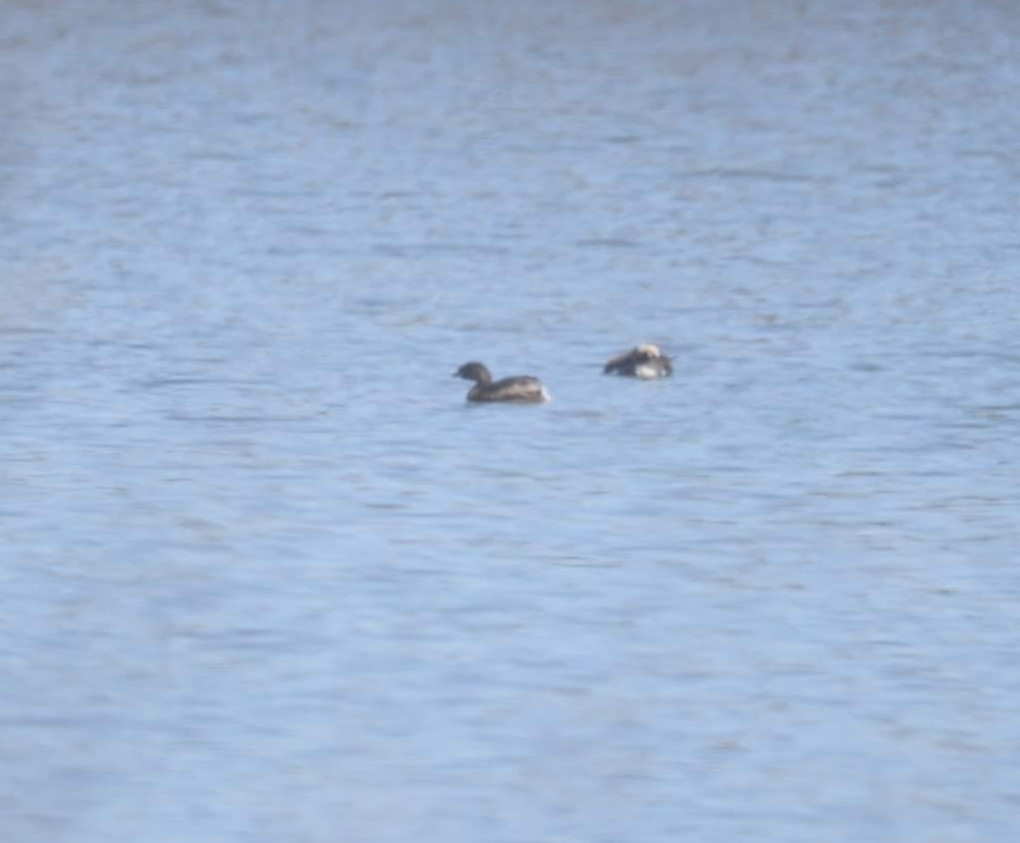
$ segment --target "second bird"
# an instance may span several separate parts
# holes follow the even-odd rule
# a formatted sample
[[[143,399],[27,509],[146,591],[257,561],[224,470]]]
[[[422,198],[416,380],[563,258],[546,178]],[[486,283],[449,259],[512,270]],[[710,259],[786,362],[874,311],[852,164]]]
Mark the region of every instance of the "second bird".
[[[646,343],[614,357],[607,361],[603,369],[604,374],[614,373],[619,375],[634,377],[641,379],[653,379],[667,377],[672,374],[671,358],[663,354],[657,345]]]

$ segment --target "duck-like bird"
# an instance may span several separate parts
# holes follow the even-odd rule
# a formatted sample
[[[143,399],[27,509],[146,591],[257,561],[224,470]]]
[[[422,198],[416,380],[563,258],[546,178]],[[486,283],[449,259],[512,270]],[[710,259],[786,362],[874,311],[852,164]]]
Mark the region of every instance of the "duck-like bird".
[[[614,373],[623,376],[635,377],[641,379],[653,379],[667,377],[673,373],[671,358],[663,354],[656,344],[646,343],[618,355],[607,361],[603,370],[604,374]]]

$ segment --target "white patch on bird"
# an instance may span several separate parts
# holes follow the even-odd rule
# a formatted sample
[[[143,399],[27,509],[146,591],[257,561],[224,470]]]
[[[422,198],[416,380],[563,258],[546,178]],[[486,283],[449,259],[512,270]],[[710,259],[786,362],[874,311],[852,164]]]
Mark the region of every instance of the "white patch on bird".
[[[640,379],[656,379],[659,375],[659,370],[657,367],[647,364],[638,364],[635,369],[635,376]]]

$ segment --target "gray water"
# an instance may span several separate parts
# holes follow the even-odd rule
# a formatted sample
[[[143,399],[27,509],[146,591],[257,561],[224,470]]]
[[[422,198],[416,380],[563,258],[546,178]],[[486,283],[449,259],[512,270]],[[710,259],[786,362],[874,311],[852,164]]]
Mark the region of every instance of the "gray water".
[[[578,2],[112,2],[6,2],[0,10],[0,677],[0,840],[7,841],[497,841],[875,841],[1014,841],[1020,823],[1020,493],[1017,481],[1020,428],[1020,12],[1012,2]],[[467,406],[454,368],[477,358],[501,375],[540,375],[555,399],[545,407]],[[604,359],[640,341],[656,341],[675,357],[675,377],[650,384],[601,376]]]

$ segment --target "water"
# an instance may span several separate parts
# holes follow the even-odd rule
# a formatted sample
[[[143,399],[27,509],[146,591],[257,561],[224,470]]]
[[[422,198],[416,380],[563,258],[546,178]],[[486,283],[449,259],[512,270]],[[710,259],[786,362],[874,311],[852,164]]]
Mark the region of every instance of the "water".
[[[1018,692],[1020,346],[1017,14],[1005,3],[691,3],[241,2],[7,4],[0,13],[0,273],[1,589],[0,804],[5,839],[21,841],[799,841],[1013,841],[1020,811]],[[555,397],[547,407],[466,407],[456,366],[480,358],[497,374],[539,374]],[[657,341],[676,358],[673,380],[645,384],[600,376],[603,359],[639,341]]]

